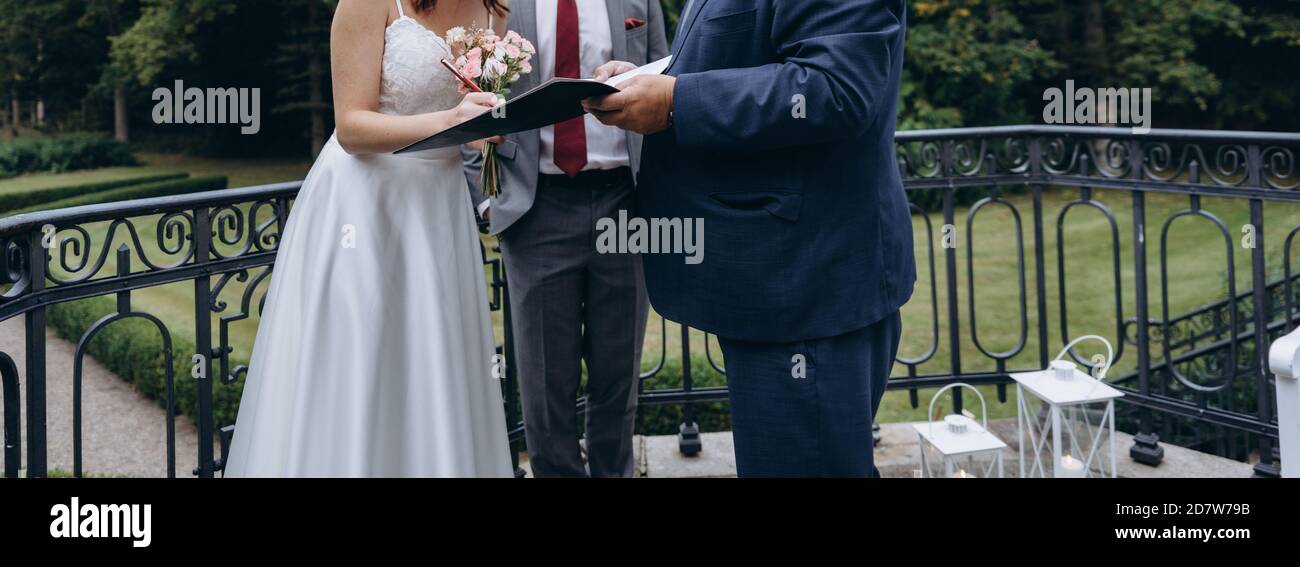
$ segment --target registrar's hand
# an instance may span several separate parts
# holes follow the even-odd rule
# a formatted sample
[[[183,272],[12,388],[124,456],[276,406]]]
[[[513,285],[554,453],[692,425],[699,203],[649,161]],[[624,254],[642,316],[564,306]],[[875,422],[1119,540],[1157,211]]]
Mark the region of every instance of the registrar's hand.
[[[637,66],[628,62],[615,60],[606,63],[600,66],[595,69],[593,79],[598,82],[603,82],[616,75],[622,74],[636,69]]]
[[[670,113],[673,109],[673,102],[676,77],[665,75],[644,75],[628,80],[620,85],[622,91],[610,95],[585,99],[582,104],[584,108],[604,124],[617,127],[621,129],[645,135],[656,133],[668,129]]]

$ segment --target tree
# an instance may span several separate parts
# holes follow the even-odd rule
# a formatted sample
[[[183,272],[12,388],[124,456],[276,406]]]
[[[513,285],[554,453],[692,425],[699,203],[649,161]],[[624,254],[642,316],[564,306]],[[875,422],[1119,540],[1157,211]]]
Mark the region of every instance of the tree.
[[[909,26],[899,105],[899,129],[907,129],[980,125],[1034,121],[1034,116],[1024,102],[1026,97],[1035,97],[1032,87],[1026,87],[1051,76],[1062,68],[1054,53],[1043,48],[1033,32],[1026,27],[1018,15],[1025,2],[1013,0],[920,0],[909,4]]]
[[[83,29],[102,29],[109,41],[119,37],[135,20],[140,13],[137,0],[87,0],[86,10],[79,23]],[[131,82],[131,73],[119,63],[107,59],[102,67],[98,85],[111,91],[113,100],[113,120],[114,138],[124,142],[129,141],[129,125],[127,103],[127,90]]]
[[[111,40],[113,65],[132,74],[141,85],[153,84],[169,63],[179,60],[195,61],[199,55],[192,41],[193,34],[202,26],[223,15],[233,13],[237,7],[234,3],[221,0],[142,0],[141,15],[127,30]]]
[[[280,48],[280,54],[276,61],[277,65],[285,71],[286,80],[280,88],[280,96],[287,101],[275,107],[274,112],[281,113],[304,111],[308,113],[310,128],[308,134],[312,157],[319,154],[326,139],[326,121],[333,108],[327,101],[327,92],[330,88],[329,67],[329,34],[330,22],[337,0],[289,0],[284,3],[285,22],[290,22],[287,36]]]

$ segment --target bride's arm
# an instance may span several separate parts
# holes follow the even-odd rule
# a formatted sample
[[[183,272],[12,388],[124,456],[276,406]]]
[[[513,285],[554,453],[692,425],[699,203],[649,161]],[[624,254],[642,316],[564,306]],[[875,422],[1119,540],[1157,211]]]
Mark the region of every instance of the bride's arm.
[[[465,121],[491,108],[497,101],[492,94],[470,93],[457,107],[444,111],[408,116],[391,116],[378,112],[382,64],[388,15],[387,7],[393,3],[374,0],[340,0],[331,28],[331,54],[336,128],[339,144],[350,154],[387,153],[405,147],[434,133]]]

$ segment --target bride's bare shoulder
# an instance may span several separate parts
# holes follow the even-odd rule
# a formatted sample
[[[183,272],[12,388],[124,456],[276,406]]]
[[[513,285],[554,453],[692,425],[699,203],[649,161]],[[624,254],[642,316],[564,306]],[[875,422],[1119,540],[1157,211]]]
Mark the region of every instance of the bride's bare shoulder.
[[[345,18],[366,25],[378,23],[386,23],[397,18],[396,4],[394,0],[339,0],[335,13],[335,21]]]

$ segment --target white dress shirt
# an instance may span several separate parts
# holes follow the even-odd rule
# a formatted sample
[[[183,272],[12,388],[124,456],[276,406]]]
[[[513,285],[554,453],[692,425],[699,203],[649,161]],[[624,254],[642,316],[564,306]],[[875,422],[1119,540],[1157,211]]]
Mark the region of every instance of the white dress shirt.
[[[580,74],[585,78],[593,77],[596,68],[613,59],[613,47],[606,3],[602,0],[578,0]],[[618,128],[603,124],[590,114],[586,114],[585,119],[587,163],[582,170],[608,170],[630,165],[626,133]],[[553,0],[536,1],[537,54],[534,60],[533,70],[538,84],[554,78],[556,41],[557,3]],[[554,126],[540,128],[539,169],[541,174],[558,175],[564,174],[554,162]],[[490,206],[490,200],[484,199],[477,208],[481,216]]]
[[[578,0],[580,71],[583,78],[593,77],[596,68],[613,59],[613,47],[606,3],[602,0]],[[593,116],[587,113],[585,120],[587,163],[583,170],[605,170],[628,166],[630,162],[625,131],[601,123]],[[552,0],[536,1],[537,28],[538,32],[537,55],[534,68],[539,83],[555,78],[557,3]],[[554,162],[554,126],[548,126],[540,129],[540,173],[554,175],[563,173]]]

